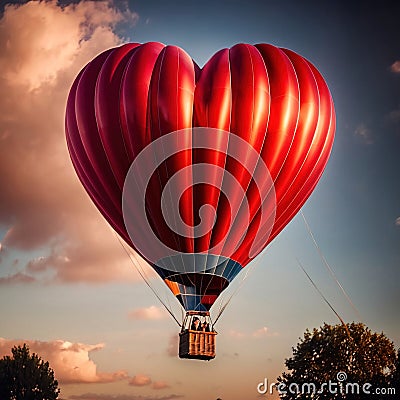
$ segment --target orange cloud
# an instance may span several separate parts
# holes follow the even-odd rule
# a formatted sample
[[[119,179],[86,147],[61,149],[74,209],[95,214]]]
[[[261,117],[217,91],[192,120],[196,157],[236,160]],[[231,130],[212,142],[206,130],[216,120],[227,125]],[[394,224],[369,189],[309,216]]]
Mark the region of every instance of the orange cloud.
[[[156,320],[163,319],[168,317],[168,315],[165,309],[161,307],[159,307],[152,305],[152,306],[145,308],[139,308],[134,310],[129,313],[129,317],[133,319],[148,320]]]
[[[398,60],[396,61],[391,65],[390,70],[394,73],[400,73],[400,61]]]
[[[279,336],[279,333],[275,331],[271,331],[269,328],[264,326],[264,327],[257,329],[252,333],[253,338],[270,337],[274,337]]]
[[[88,55],[92,55],[94,49],[89,48],[93,45],[98,46],[103,39],[103,46],[114,46],[120,42],[111,29],[120,21],[130,19],[134,24],[138,17],[137,14],[128,12],[122,13],[111,6],[111,2],[105,1],[88,1],[70,5],[62,9],[57,5],[57,1],[31,1],[21,6],[15,5],[7,5],[0,26],[1,35],[5,50],[0,62],[3,72],[3,78],[12,83],[27,85],[30,90],[36,89],[47,83],[56,83],[61,71],[73,69],[85,62]],[[9,68],[10,64],[14,68]]]
[[[101,282],[113,280],[132,280],[139,279],[126,255],[108,226],[93,205],[79,183],[72,166],[65,141],[64,126],[65,105],[69,89],[75,76],[84,65],[97,54],[107,48],[119,45],[122,39],[113,32],[119,22],[134,24],[139,16],[131,12],[118,10],[109,1],[87,1],[61,7],[54,1],[34,1],[18,5],[7,5],[0,21],[0,92],[8,95],[0,97],[0,178],[0,228],[7,233],[1,240],[2,260],[15,258],[15,251],[42,253],[41,257],[32,259],[26,266],[16,265],[10,276],[1,278],[0,283],[27,282],[51,276],[57,281],[68,282],[84,281],[89,282]]]
[[[164,381],[156,381],[152,383],[152,388],[156,390],[160,390],[170,388],[170,386]]]
[[[240,339],[246,337],[246,334],[242,332],[235,330],[230,330],[228,333],[228,335],[234,338]]]
[[[163,381],[155,381],[153,382],[150,376],[143,374],[138,374],[129,380],[129,385],[133,386],[142,387],[151,385],[152,389],[156,390],[160,390],[170,388],[170,386],[167,382]]]
[[[142,374],[138,374],[129,380],[129,385],[136,386],[146,386],[151,384],[152,382],[151,378],[149,376]]]
[[[248,338],[253,338],[255,339],[265,337],[272,337],[279,336],[279,332],[270,332],[269,328],[268,328],[264,326],[252,332],[245,332],[233,330],[228,331],[229,336],[230,336],[237,339]]]
[[[69,400],[174,400],[179,399],[184,397],[183,395],[173,394],[165,396],[160,397],[156,397],[148,396],[144,397],[140,395],[128,395],[124,394],[118,395],[100,394],[90,393],[86,393],[81,395],[75,395],[69,396]]]
[[[109,373],[107,372],[98,372],[96,364],[90,359],[89,354],[94,351],[98,351],[104,348],[104,344],[90,345],[79,343],[72,343],[67,341],[59,340],[46,342],[42,341],[22,340],[8,340],[0,337],[0,357],[7,355],[11,355],[11,347],[26,344],[29,346],[31,353],[35,352],[43,359],[49,362],[50,366],[54,370],[56,378],[61,384],[84,383],[108,383],[128,379],[127,372],[122,370]]]

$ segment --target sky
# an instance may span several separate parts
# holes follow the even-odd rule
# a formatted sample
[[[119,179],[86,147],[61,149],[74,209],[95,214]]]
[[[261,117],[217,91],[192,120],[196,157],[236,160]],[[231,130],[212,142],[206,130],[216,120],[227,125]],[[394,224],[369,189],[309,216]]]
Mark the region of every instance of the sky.
[[[13,345],[25,342],[53,366],[64,400],[92,400],[257,399],[257,384],[266,378],[274,382],[284,369],[284,361],[306,329],[339,322],[296,263],[298,258],[315,282],[346,322],[361,321],[374,331],[383,332],[400,348],[399,304],[400,258],[400,50],[398,21],[400,6],[390,0],[383,3],[364,1],[322,3],[314,1],[189,1],[160,2],[150,1],[94,1],[0,2],[0,287],[0,356],[8,354]],[[130,41],[139,42],[157,41],[182,47],[201,66],[218,50],[241,42],[253,44],[263,42],[291,49],[309,59],[322,73],[330,89],[335,104],[337,125],[334,147],[324,175],[303,210],[321,251],[353,302],[351,306],[326,269],[300,215],[296,216],[254,263],[251,271],[217,323],[217,358],[210,363],[177,359],[177,326],[139,276],[112,231],[89,200],[73,170],[65,142],[64,117],[67,94],[77,72],[99,52]],[[174,300],[151,274],[151,281],[172,306]],[[180,315],[177,303],[173,309]]]

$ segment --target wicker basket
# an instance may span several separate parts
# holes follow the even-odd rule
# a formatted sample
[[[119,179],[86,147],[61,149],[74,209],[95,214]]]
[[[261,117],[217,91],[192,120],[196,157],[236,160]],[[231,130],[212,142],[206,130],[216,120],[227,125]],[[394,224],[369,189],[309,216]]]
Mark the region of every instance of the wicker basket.
[[[215,358],[215,350],[216,332],[205,332],[201,331],[185,330],[179,334],[180,338],[179,351],[179,358],[197,359],[208,360]]]

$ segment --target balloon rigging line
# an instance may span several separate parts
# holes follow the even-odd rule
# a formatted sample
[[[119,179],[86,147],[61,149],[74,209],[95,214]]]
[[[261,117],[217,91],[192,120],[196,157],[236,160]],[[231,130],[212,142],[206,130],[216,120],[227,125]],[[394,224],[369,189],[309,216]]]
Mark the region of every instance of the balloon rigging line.
[[[338,318],[342,324],[345,328],[350,338],[351,338],[351,336],[347,325],[339,314],[334,308],[321,291],[311,277],[307,272],[297,257],[295,257],[296,260],[299,266],[304,273],[307,277],[313,286],[317,291],[325,302],[330,308]]]
[[[138,266],[140,264],[134,254],[127,250],[119,236],[114,231],[114,233],[120,244],[129,258],[131,262],[147,285],[149,287],[160,302],[165,308],[172,317],[175,320],[179,327],[181,327],[181,324],[175,316],[174,314],[167,306],[155,290],[149,283],[148,279],[145,275],[145,272],[140,270]],[[131,258],[135,256],[135,261]]]
[[[232,299],[239,291],[242,287],[245,281],[248,277],[250,273],[254,270],[255,265],[257,265],[260,261],[260,257],[257,257],[249,266],[245,268],[245,273],[243,279],[242,279],[237,287],[229,297],[225,304],[222,307],[222,298],[221,301],[220,306],[220,310],[214,322],[214,327],[217,322],[226,308],[228,306]]]
[[[185,316],[182,306],[181,308],[180,306],[181,316],[182,321],[183,321]]]
[[[177,323],[179,327],[181,324],[177,319],[174,314],[172,310],[172,308],[168,298],[168,292],[166,292],[167,294],[166,298],[168,302],[169,308],[164,302],[161,297],[152,286],[148,277],[147,277],[143,267],[141,266],[140,266],[140,262],[134,252],[132,252],[129,248],[129,255],[133,265],[136,266],[137,269],[139,273],[149,287],[161,303]],[[133,256],[136,262],[136,264],[132,259]],[[141,271],[138,267],[139,265],[141,269]]]
[[[218,315],[221,313],[222,305],[224,301],[225,298],[225,294],[223,292],[220,299],[218,302],[219,304],[217,316]]]
[[[175,314],[173,313],[171,304],[169,298],[170,292],[166,289],[164,290],[165,298],[168,303],[168,308],[165,303],[157,293],[155,289],[150,285],[150,280],[147,276],[144,269],[140,264],[140,259],[139,261],[136,255],[136,254],[129,249],[128,248],[129,253],[133,256],[136,261],[136,265],[135,263],[134,265],[140,266],[142,272],[144,276],[144,279],[146,283],[166,309],[171,315],[180,327],[181,325],[175,316]],[[138,272],[140,273],[139,269]]]
[[[129,249],[128,249],[132,263],[135,266],[147,285],[148,285],[158,299],[179,325],[180,326],[179,322],[175,316],[172,311],[172,308],[169,301],[168,296],[166,296],[166,298],[168,302],[169,307],[167,307],[167,306],[163,300],[162,300],[160,295],[158,295],[154,288],[150,285],[150,280],[147,275],[144,269],[140,264],[140,262],[134,252],[133,252]],[[133,256],[136,262],[133,262],[132,258]]]
[[[306,228],[313,242],[322,261],[329,273],[331,277],[336,283],[341,290],[346,299],[356,313],[359,319],[362,320],[361,315],[348,294],[336,276],[336,275],[326,259],[320,247],[317,242],[309,224],[302,210],[300,210],[300,213],[304,222]]]
[[[262,256],[267,248],[269,246],[266,246],[256,257],[256,258],[252,260],[249,265],[244,268],[245,269],[245,273],[242,279],[239,283],[237,287],[231,295],[223,306],[222,305],[225,297],[221,297],[221,299],[219,309],[216,320],[215,319],[214,325],[215,325],[228,305],[231,301],[233,297],[237,295],[237,294],[244,284],[245,281],[254,270],[256,265],[260,263]]]

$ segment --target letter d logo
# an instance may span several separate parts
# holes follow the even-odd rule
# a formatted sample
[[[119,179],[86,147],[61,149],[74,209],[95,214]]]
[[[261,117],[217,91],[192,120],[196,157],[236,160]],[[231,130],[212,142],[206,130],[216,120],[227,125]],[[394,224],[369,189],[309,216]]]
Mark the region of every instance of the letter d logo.
[[[259,383],[257,386],[257,389],[258,393],[263,395],[267,393],[268,389],[268,379],[266,378],[264,378],[264,381]]]

